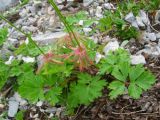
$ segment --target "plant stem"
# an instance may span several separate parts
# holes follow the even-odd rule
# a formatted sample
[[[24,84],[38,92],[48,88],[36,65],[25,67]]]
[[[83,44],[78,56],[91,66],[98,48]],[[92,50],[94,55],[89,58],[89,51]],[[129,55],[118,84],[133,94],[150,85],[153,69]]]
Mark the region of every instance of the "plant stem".
[[[55,10],[61,21],[62,21],[66,28],[69,33],[71,32],[72,34],[71,36],[70,34],[69,34],[72,39],[72,35],[73,35],[74,38],[78,46],[80,47],[80,44],[77,38],[72,29],[68,23],[65,19],[63,15],[62,16],[61,12],[53,0],[48,0],[48,1]]]
[[[41,49],[32,38],[31,35],[32,34],[28,34],[23,31],[19,28],[14,25],[14,24],[9,21],[4,17],[1,15],[0,14],[0,18],[6,22],[12,27],[16,29],[16,30],[20,32],[27,37],[29,41],[33,43],[39,50],[44,56],[44,53]]]

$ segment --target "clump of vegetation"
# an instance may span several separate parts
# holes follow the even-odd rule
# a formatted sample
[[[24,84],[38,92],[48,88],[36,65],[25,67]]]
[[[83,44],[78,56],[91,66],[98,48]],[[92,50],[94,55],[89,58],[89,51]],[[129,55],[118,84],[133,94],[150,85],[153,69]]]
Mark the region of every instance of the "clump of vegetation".
[[[35,56],[41,55],[41,58],[38,63],[25,63],[21,60],[14,60],[11,64],[7,65],[1,59],[0,64],[1,68],[0,71],[0,89],[2,90],[7,81],[13,78],[17,80],[13,83],[14,90],[18,92],[22,97],[26,99],[31,103],[35,103],[39,101],[48,101],[52,105],[63,105],[67,107],[70,113],[74,112],[75,108],[76,108],[80,105],[88,105],[96,99],[102,96],[103,92],[102,93],[103,89],[108,88],[110,91],[109,96],[112,100],[118,97],[118,96],[126,93],[133,98],[138,99],[142,93],[144,91],[150,88],[155,82],[155,76],[151,72],[147,70],[141,65],[132,66],[130,62],[130,55],[126,50],[120,49],[114,52],[111,52],[96,65],[94,61],[96,50],[97,45],[91,40],[74,32],[72,28],[61,13],[54,2],[51,0],[48,1],[56,11],[56,12],[67,29],[68,33],[62,40],[56,44],[54,48],[46,52],[40,47],[32,40],[31,35],[24,32],[20,29],[15,26],[7,20],[2,16],[0,17],[8,23],[17,30],[25,35],[29,39],[29,44],[24,44],[18,49],[16,51],[17,54],[24,53],[24,55]],[[122,35],[117,35],[124,39],[128,39],[134,36],[136,32],[130,26],[129,30],[123,29],[126,24],[121,18],[120,13],[112,14],[111,12],[107,12],[110,13],[104,18],[100,20],[101,27],[102,31],[114,29],[112,28],[116,26],[116,31],[120,32],[120,33],[124,31],[127,32],[128,36]],[[110,75],[115,79],[110,79],[108,80],[104,79],[106,75]],[[16,118],[19,118],[23,117],[21,111]],[[3,31],[0,35],[6,34]],[[92,72],[93,67],[96,71]],[[39,52],[34,52],[35,50]]]
[[[138,32],[137,28],[135,28],[133,27],[124,20],[123,19],[123,18],[120,11],[116,11],[114,12],[110,11],[106,11],[105,13],[105,17],[99,20],[99,24],[98,29],[99,27],[100,31],[105,33],[106,31],[106,34],[111,33],[111,35],[115,36],[122,40],[128,40],[132,38],[138,38],[139,35]]]
[[[79,12],[74,15],[70,15],[66,17],[66,20],[72,29],[77,31],[81,32],[81,31],[84,27],[88,27],[92,25],[95,21],[94,19],[88,19],[88,16],[85,11],[81,11]],[[83,25],[79,25],[80,20],[82,23],[81,24]]]
[[[110,52],[108,56],[104,59],[100,65],[99,70],[100,68],[100,74],[111,74],[114,78],[112,82],[110,82],[108,87],[111,91],[109,94],[110,98],[112,99],[117,98],[118,95],[121,95],[127,93],[133,98],[138,99],[142,93],[143,90],[148,90],[155,82],[155,77],[151,72],[147,70],[141,65],[132,66],[130,62],[130,58],[129,53],[122,49],[120,49],[114,52]]]

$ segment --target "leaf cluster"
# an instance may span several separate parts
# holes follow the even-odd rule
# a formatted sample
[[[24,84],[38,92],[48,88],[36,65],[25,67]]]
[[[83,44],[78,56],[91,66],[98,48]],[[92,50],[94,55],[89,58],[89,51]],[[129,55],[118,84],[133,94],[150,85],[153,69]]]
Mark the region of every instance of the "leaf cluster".
[[[117,10],[117,11],[114,12],[110,11],[106,11],[105,13],[105,17],[100,19],[99,22],[98,29],[99,27],[100,31],[108,33],[111,32],[109,33],[113,33],[113,36],[116,36],[122,40],[128,40],[132,38],[137,38],[139,36],[138,31],[138,30],[130,25],[125,21],[123,20],[123,16],[120,14],[122,14],[121,12]]]
[[[68,22],[72,29],[77,31],[82,32],[82,30],[83,28],[91,26],[95,21],[94,19],[89,19],[88,16],[85,11],[81,11],[79,12],[74,15],[70,15],[66,17],[66,21]],[[83,21],[83,25],[81,25],[83,26],[79,25],[79,22],[82,20]]]
[[[111,91],[109,94],[110,98],[113,99],[117,98],[120,95],[128,93],[132,98],[138,99],[142,93],[142,92],[147,90],[154,84],[156,80],[154,75],[149,71],[144,68],[141,64],[134,66],[131,65],[130,60],[129,54],[124,50],[122,49],[120,49],[114,52],[110,52],[110,54],[103,60],[99,66],[100,74],[110,74],[115,78],[111,81],[113,82],[110,82],[108,87]]]
[[[5,41],[6,41],[8,33],[8,29],[6,28],[1,28],[0,31],[0,46],[2,46]]]

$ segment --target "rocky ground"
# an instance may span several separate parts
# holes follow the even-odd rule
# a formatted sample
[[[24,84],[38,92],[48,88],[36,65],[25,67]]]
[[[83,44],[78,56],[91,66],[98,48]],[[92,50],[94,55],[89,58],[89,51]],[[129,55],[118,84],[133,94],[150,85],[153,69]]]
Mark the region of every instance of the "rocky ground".
[[[154,17],[143,10],[141,10],[138,16],[134,16],[132,12],[128,13],[125,17],[125,20],[130,24],[138,29],[139,29],[140,35],[139,40],[134,39],[122,41],[115,37],[111,37],[109,34],[103,35],[97,30],[92,34],[88,34],[94,29],[94,25],[84,27],[81,31],[87,36],[93,39],[95,43],[104,45],[104,53],[106,53],[110,50],[113,50],[122,47],[130,51],[131,54],[132,64],[143,64],[151,70],[157,77],[157,81],[153,88],[143,94],[140,99],[136,100],[132,99],[126,95],[121,96],[117,100],[113,101],[109,100],[105,94],[109,92],[104,90],[104,96],[100,98],[93,103],[89,107],[81,106],[78,108],[75,116],[71,117],[65,116],[65,108],[57,106],[53,107],[44,102],[40,101],[35,105],[31,105],[25,100],[20,97],[18,93],[14,93],[10,91],[10,88],[5,91],[1,93],[0,102],[0,118],[7,115],[8,117],[4,119],[12,119],[16,114],[18,110],[26,110],[25,115],[25,120],[47,120],[53,117],[53,116],[57,116],[63,120],[133,120],[160,120],[160,53],[160,10],[155,11]],[[13,22],[17,27],[21,27],[25,32],[32,32],[33,39],[41,45],[47,45],[55,42],[67,34],[64,31],[64,27],[60,22],[54,11],[50,5],[48,4],[46,0],[42,1],[36,0],[30,0],[30,2],[18,10],[19,11],[7,16],[8,19]],[[116,10],[116,6],[115,2],[108,2],[108,0],[84,0],[83,3],[77,3],[76,5],[70,0],[65,7],[61,0],[56,0],[58,6],[62,11],[62,13],[66,16],[71,14],[75,14],[79,11],[84,10],[89,14],[88,19],[95,19],[94,23],[96,25],[99,19],[103,17],[104,10]],[[14,58],[12,51],[11,45],[15,46],[23,42],[27,42],[26,37],[12,28],[9,28],[9,34],[8,39],[1,49],[0,52],[2,58],[9,62]],[[35,61],[35,58],[27,57],[22,57],[23,60],[27,62],[30,61]],[[3,21],[0,21],[0,28],[8,24]],[[97,54],[97,62],[101,58],[101,54]],[[83,26],[83,20],[80,20],[78,24]],[[5,55],[9,55],[9,58]]]

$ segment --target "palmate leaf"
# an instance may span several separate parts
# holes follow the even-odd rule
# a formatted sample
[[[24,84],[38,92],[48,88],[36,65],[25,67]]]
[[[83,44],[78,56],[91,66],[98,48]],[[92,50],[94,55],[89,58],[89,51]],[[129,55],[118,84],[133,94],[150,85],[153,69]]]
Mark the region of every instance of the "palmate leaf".
[[[48,91],[45,95],[45,99],[50,102],[50,104],[54,105],[59,102],[59,96],[60,96],[62,92],[62,88],[58,87],[54,87]]]
[[[101,81],[99,76],[93,77],[90,75],[86,73],[83,73],[78,76],[79,80],[77,85],[75,84],[72,86],[71,91],[68,98],[68,102],[69,106],[76,107],[80,104],[88,105],[91,102],[95,99],[101,96],[102,94],[102,90],[107,83],[103,80],[102,79]]]
[[[23,77],[24,80],[20,82],[22,83],[20,85],[18,91],[23,98],[27,99],[31,102],[34,103],[38,101],[39,100],[43,100],[44,98],[44,90],[43,92],[44,79],[43,77],[36,75],[31,74],[33,73],[28,73],[28,77]]]
[[[145,70],[142,65],[136,65],[138,66],[134,66],[130,68],[129,76],[131,81],[135,81]]]
[[[0,62],[0,68],[1,66],[0,71],[0,91],[5,84],[9,76],[8,74],[9,70],[9,67],[6,65],[1,61]]]
[[[121,81],[125,82],[128,76],[129,68],[129,63],[125,62],[124,62],[122,63],[121,63],[113,68],[112,75],[117,79]]]
[[[8,29],[6,28],[1,28],[0,31],[0,47],[3,43],[3,41],[4,43],[6,39],[8,34]]]
[[[136,99],[140,98],[140,96],[142,93],[142,89],[135,84],[136,83],[131,83],[128,88],[129,95],[134,98]]]
[[[130,63],[130,59],[129,54],[126,50],[122,49],[119,49],[113,52],[112,51],[110,52],[109,53],[106,57],[105,59],[101,60],[100,64],[98,64],[99,68],[99,73],[102,75],[106,73],[112,73],[113,69],[114,71],[115,66],[118,66],[121,62],[121,64],[126,63],[128,63],[123,66],[128,66]],[[127,74],[128,72],[127,73],[123,72],[123,74]],[[116,72],[117,72],[116,68],[115,71]],[[127,67],[124,68],[127,69]],[[124,70],[122,69],[121,69],[122,71]],[[120,68],[122,67],[117,67]],[[126,69],[125,71],[127,71]]]
[[[140,77],[139,75],[139,77],[135,82],[138,86],[145,90],[149,89],[152,85],[153,84],[154,84],[156,80],[154,75],[150,72],[148,71],[146,71],[142,73]]]
[[[119,81],[114,81],[110,83],[108,87],[110,90],[111,88],[111,92],[109,94],[110,98],[113,99],[117,98],[119,94],[120,95],[124,94],[124,93],[126,89],[125,85],[123,85],[125,84]]]

